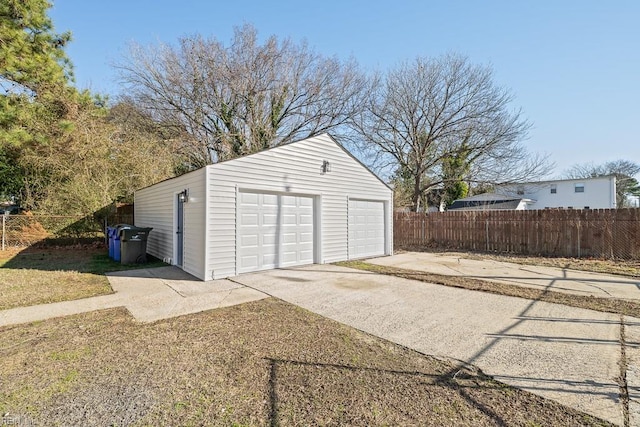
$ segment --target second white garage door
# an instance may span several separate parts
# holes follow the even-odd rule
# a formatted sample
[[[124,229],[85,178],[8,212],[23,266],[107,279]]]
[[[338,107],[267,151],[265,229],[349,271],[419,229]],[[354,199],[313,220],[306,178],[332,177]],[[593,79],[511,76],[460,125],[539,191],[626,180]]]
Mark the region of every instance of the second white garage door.
[[[384,209],[384,203],[380,201],[357,200],[349,199],[349,258],[351,259],[385,255],[385,232]]]
[[[313,198],[309,197],[262,193],[240,192],[237,216],[237,258],[237,265],[238,273],[242,273],[298,265],[311,264],[314,260],[314,243]]]

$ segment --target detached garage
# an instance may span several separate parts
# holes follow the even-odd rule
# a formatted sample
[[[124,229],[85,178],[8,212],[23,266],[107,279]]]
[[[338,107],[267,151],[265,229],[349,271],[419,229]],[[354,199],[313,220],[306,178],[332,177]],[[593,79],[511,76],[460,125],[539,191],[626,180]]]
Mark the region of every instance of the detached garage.
[[[135,193],[135,221],[137,226],[153,227],[147,246],[148,253],[182,269],[203,280],[212,280],[255,271],[316,263],[325,263],[392,254],[392,190],[327,134],[317,136],[232,160],[218,163],[140,190]]]

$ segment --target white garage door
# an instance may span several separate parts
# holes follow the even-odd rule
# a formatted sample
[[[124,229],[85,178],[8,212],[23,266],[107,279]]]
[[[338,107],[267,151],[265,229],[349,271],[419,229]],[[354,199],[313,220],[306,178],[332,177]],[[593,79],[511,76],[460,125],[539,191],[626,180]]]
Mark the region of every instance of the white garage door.
[[[309,197],[247,192],[240,192],[237,217],[238,237],[237,257],[238,273],[242,273],[268,269],[313,263],[314,246],[313,213],[313,198]]]
[[[383,202],[377,201],[355,200],[349,200],[349,259],[385,255],[385,233],[384,206]]]

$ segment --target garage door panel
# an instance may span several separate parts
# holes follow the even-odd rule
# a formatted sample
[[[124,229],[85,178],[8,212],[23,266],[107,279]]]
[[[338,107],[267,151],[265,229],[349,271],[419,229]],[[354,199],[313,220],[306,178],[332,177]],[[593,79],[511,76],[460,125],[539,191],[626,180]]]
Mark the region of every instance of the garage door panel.
[[[312,197],[241,192],[240,202],[238,208],[238,273],[313,263],[314,253],[313,201]]]
[[[353,200],[349,200],[349,258],[359,258],[384,255],[385,251],[385,232],[384,209],[384,203],[379,201]]]
[[[273,226],[273,227],[277,226],[278,222],[278,218],[277,214],[268,213],[264,213],[263,215],[262,213],[262,222],[258,225],[267,226]]]
[[[253,225],[257,226],[258,224],[258,214],[252,213],[243,213],[240,217],[240,223],[243,225]]]
[[[299,217],[300,224],[303,225],[313,225],[313,215],[311,214],[301,214]]]
[[[259,265],[258,260],[258,256],[256,255],[243,255],[240,259],[240,263],[248,269],[253,268],[257,269],[258,265]]]
[[[298,200],[299,198],[295,196],[281,196],[282,200],[282,206],[287,207],[294,207],[298,206]]]
[[[276,255],[274,254],[264,254],[262,257],[260,265],[257,266],[257,270],[262,269],[271,269],[276,267]]]
[[[256,234],[248,234],[240,237],[240,243],[243,247],[247,248],[252,247],[257,247],[258,243],[258,235]]]
[[[271,233],[267,234],[262,234],[262,240],[261,244],[265,246],[270,246],[275,245],[277,241],[276,234],[274,233]]]
[[[298,237],[297,233],[293,232],[288,232],[290,233],[283,233],[283,242],[285,245],[288,244],[297,244],[298,238]]]
[[[283,224],[286,225],[296,225],[298,222],[298,217],[295,213],[285,214],[283,216]]]
[[[265,207],[271,206],[276,207],[278,206],[278,197],[277,195],[267,194],[258,194],[258,198],[262,200],[262,201],[261,205]]]
[[[255,193],[240,193],[240,200],[242,204],[247,205],[257,205],[258,203],[259,195]]]

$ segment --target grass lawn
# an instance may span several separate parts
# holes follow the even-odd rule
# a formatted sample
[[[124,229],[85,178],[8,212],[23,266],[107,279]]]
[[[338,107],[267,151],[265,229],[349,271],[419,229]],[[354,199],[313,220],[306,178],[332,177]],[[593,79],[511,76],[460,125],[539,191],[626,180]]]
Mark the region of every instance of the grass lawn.
[[[270,297],[265,300],[147,324],[136,323],[124,309],[114,309],[0,329],[0,413],[39,425],[115,425],[246,426],[353,425],[491,426],[495,425],[546,426],[609,425],[605,422],[529,393],[501,384],[471,370],[460,370],[453,365],[389,343]]]
[[[79,248],[61,248],[27,249],[20,251],[0,251],[0,310],[24,306],[71,300],[113,293],[104,272],[136,268],[141,266],[124,266],[110,259],[105,248],[87,246]],[[161,262],[157,261],[144,266],[154,266],[165,265]]]

